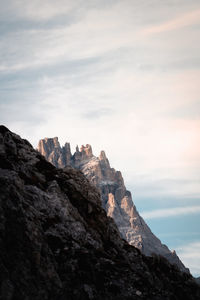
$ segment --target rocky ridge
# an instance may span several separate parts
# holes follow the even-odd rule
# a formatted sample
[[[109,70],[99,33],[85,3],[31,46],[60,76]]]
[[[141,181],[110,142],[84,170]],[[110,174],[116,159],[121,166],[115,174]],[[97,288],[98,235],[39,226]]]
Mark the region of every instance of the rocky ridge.
[[[101,205],[101,200],[99,192],[86,178],[81,171],[68,167],[59,170],[51,164],[38,152],[34,150],[28,141],[22,139],[17,135],[11,132],[5,126],[0,126],[0,265],[0,300],[92,300],[121,300],[141,299],[156,300],[177,300],[181,299],[194,300],[200,298],[200,289],[190,274],[182,273],[161,256],[147,257],[120,237],[118,230],[112,218],[108,217]]]
[[[69,142],[67,143],[62,147],[61,147],[57,137],[53,138],[46,138],[39,141],[38,150],[46,159],[58,168],[63,168],[66,166],[71,166],[82,171],[92,184],[93,184],[100,190],[101,194],[102,206],[106,211],[108,216],[112,217],[115,221],[123,238],[127,240],[129,244],[133,245],[139,249],[146,255],[150,256],[154,254],[162,255],[170,261],[170,263],[175,264],[184,272],[189,272],[177,256],[175,251],[170,251],[166,245],[162,244],[160,240],[153,234],[148,226],[138,212],[132,200],[132,197],[130,192],[126,190],[121,172],[111,168],[108,160],[104,151],[101,151],[99,157],[94,156],[92,152],[92,147],[89,145],[79,147],[77,146],[74,154],[72,155]]]

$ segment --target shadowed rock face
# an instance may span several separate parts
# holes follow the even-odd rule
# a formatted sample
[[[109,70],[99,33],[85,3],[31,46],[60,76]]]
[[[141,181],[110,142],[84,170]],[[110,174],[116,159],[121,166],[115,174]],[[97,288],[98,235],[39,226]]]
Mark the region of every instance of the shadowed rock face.
[[[0,126],[0,268],[0,300],[81,300],[92,299],[99,300],[142,299],[155,300],[172,299],[176,300],[181,299],[195,300],[199,299],[200,291],[198,286],[190,275],[179,271],[176,267],[171,265],[162,256],[146,257],[137,249],[121,238],[113,219],[107,216],[102,206],[99,192],[86,178],[80,171],[69,167],[62,169],[57,169],[51,164],[25,140],[13,133],[3,126]]]
[[[65,144],[64,148],[61,148],[57,138],[46,138],[39,141],[38,149],[45,157],[49,161],[57,167],[62,168],[67,165],[70,165],[82,171],[89,180],[92,183],[100,190],[102,203],[103,208],[106,210],[108,216],[112,217],[115,221],[123,238],[127,240],[132,245],[138,248],[146,255],[150,256],[153,254],[161,255],[168,259],[172,264],[176,264],[181,271],[188,272],[190,271],[185,267],[176,254],[175,251],[171,252],[166,245],[163,245],[157,237],[152,232],[138,212],[132,200],[132,197],[130,192],[126,190],[121,172],[111,168],[108,160],[104,151],[101,152],[99,157],[95,157],[92,152],[92,149],[90,145],[82,146],[80,150],[76,147],[76,152],[72,156],[69,143]],[[67,147],[68,151],[66,151],[66,145],[69,145]]]

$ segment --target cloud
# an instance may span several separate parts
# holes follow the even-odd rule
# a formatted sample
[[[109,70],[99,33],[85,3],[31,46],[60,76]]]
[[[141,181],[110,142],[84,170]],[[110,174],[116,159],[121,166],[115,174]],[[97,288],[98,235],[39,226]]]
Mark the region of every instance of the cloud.
[[[115,17],[112,24],[109,19],[112,15],[112,13],[93,11],[95,12],[88,12],[87,15],[69,26],[65,24],[60,25],[59,27],[43,29],[25,29],[15,32],[9,33],[1,39],[0,48],[1,59],[0,66],[0,72],[14,72],[24,70],[44,67],[50,65],[54,65],[58,63],[75,60],[86,59],[101,56],[116,50],[116,49],[130,47],[136,38],[133,34],[130,29],[127,29],[122,20],[117,20]],[[123,34],[125,30],[127,34]]]
[[[114,112],[114,110],[109,108],[103,107],[96,110],[90,110],[90,109],[86,112],[82,114],[83,117],[87,119],[98,119],[103,117],[107,117],[111,116]]]
[[[180,29],[184,27],[195,25],[200,23],[200,10],[196,10],[194,11],[188,12],[177,17],[169,21],[161,23],[161,24],[155,26],[149,27],[143,30],[142,33],[146,35],[153,34],[161,33]]]
[[[183,247],[178,247],[176,250],[179,257],[185,265],[186,266],[190,269],[191,273],[195,276],[200,276],[200,242],[198,241],[194,242],[193,242],[186,245],[181,246]]]
[[[196,37],[189,41],[191,34],[187,34],[187,39],[184,35],[181,40],[186,40],[187,47],[195,42],[195,47],[191,48],[184,57],[180,56],[180,51],[176,41],[174,42],[170,40],[164,41],[160,44],[153,44],[145,39],[141,34],[142,24],[132,21],[142,18],[143,23],[149,12],[144,4],[138,6],[137,2],[126,1],[124,4],[120,1],[111,1],[106,6],[104,2],[98,5],[98,1],[84,5],[82,0],[75,4],[71,1],[67,1],[61,0],[57,2],[49,1],[45,0],[41,2],[37,0],[30,2],[22,0],[20,1],[10,1],[11,5],[4,4],[4,14],[9,20],[10,5],[12,10],[20,19],[20,14],[25,17],[31,20],[35,20],[37,25],[31,25],[30,27],[25,24],[16,30],[17,20],[12,31],[6,33],[2,32],[0,46],[0,58],[1,56],[0,69],[1,72],[17,72],[23,70],[38,69],[74,60],[87,59],[93,57],[101,57],[110,54],[110,58],[115,57],[119,62],[128,64],[133,69],[139,70],[143,72],[154,72],[160,68],[166,69],[179,68],[180,63],[183,70],[185,64],[188,68],[188,61],[191,62],[191,55],[197,62],[199,50],[196,44]],[[50,19],[48,25],[43,26],[43,23],[38,23],[39,20],[45,20]],[[61,19],[60,23],[54,24],[51,18]],[[152,18],[156,20],[161,18],[153,12]],[[174,59],[175,53],[176,50],[181,62]],[[144,17],[141,11],[144,5]],[[66,14],[66,18],[62,18],[62,14]],[[116,53],[121,50],[117,58]],[[174,48],[171,54],[170,47]],[[196,63],[192,63],[196,68]],[[192,51],[196,51],[196,55]],[[154,48],[156,45],[156,52]]]
[[[200,213],[200,206],[188,206],[186,207],[178,207],[163,209],[154,210],[140,213],[143,218],[147,220],[149,219],[166,218],[170,217],[174,217],[191,214],[196,214]]]
[[[112,166],[122,171],[125,181],[130,183],[132,190],[136,191],[136,198],[145,199],[146,210],[149,205],[150,218],[169,216],[192,214],[199,211],[198,201],[200,185],[198,181],[200,162],[199,156],[200,140],[199,134],[200,123],[198,119],[200,87],[199,82],[200,75],[199,64],[200,43],[197,43],[199,32],[199,0],[148,1],[128,0],[91,0],[86,1],[50,0],[8,0],[1,3],[0,20],[1,29],[0,50],[0,119],[12,130],[31,141],[36,147],[39,138],[58,136],[61,143],[70,142],[73,148],[77,144],[91,143],[95,153],[105,150]],[[169,207],[181,205],[183,207],[152,212],[153,207],[157,208],[165,204]],[[157,202],[152,208],[149,204],[155,197]]]
[[[125,169],[125,181],[128,188],[129,189],[134,191],[134,201],[137,201],[138,205],[143,206],[143,209],[147,209],[152,210],[152,208],[157,208],[164,205],[168,204],[168,207],[175,206],[195,206],[199,204],[200,194],[199,176],[193,171],[197,170],[192,166],[189,168],[177,168],[177,170],[173,169],[169,170],[164,168],[159,170],[150,171],[148,176],[143,175],[131,174],[127,174]],[[170,179],[165,178],[166,175],[168,175]],[[155,206],[151,206],[153,201],[154,205]]]
[[[16,21],[1,35],[0,48],[0,77],[1,87],[0,94],[3,104],[1,111],[2,119],[16,131],[23,135],[25,130],[29,131],[28,138],[35,143],[44,135],[59,136],[63,143],[67,140],[74,144],[88,142],[96,146],[97,152],[104,147],[114,166],[132,176],[147,173],[152,177],[157,176],[170,178],[190,176],[190,168],[199,169],[199,132],[200,124],[198,120],[193,120],[194,114],[198,114],[197,103],[200,92],[199,79],[200,73],[195,62],[199,60],[199,46],[195,39],[198,29],[171,35],[171,31],[162,39],[148,39],[140,33],[144,27],[152,28],[153,24],[167,23],[169,19],[175,20],[178,12],[185,16],[187,11],[193,11],[195,2],[182,1],[181,7],[176,1],[164,3],[156,0],[150,1],[88,1],[86,5],[83,1],[74,2],[62,0],[58,1],[31,1],[20,0],[4,2],[1,9],[5,22],[12,19]],[[33,134],[32,125],[35,121],[36,129]],[[189,22],[192,17],[184,17]],[[196,183],[194,192],[198,192]],[[7,83],[3,84],[5,76]]]
[[[55,4],[55,1],[49,0],[43,0],[42,2],[39,0],[34,0],[30,2],[28,2],[24,0],[12,1],[14,0],[7,0],[7,1],[3,3],[1,8],[2,16],[3,18],[6,14],[10,16],[14,16],[16,18],[32,20],[33,21],[46,21],[65,14],[65,15],[71,12],[77,7],[80,5],[82,1],[78,0],[76,1],[76,5],[73,1],[58,0]]]

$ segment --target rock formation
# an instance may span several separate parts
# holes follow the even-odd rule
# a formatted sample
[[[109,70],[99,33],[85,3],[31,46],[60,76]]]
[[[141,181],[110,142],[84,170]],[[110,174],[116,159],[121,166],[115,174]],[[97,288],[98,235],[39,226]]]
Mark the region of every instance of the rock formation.
[[[200,285],[200,277],[196,277],[198,278],[195,278],[196,283],[199,285]]]
[[[46,138],[39,141],[38,149],[46,159],[57,167],[62,168],[67,165],[70,165],[82,171],[87,178],[97,187],[98,187],[101,193],[102,205],[106,211],[108,216],[112,217],[115,221],[123,238],[139,249],[146,255],[158,254],[163,256],[168,259],[171,263],[176,264],[183,272],[190,272],[183,264],[177,256],[175,251],[170,251],[167,246],[162,244],[160,240],[153,234],[148,226],[138,212],[134,204],[133,203],[131,193],[126,190],[121,172],[111,168],[108,160],[104,151],[101,152],[98,158],[93,155],[91,146],[87,144],[86,146],[81,146],[80,151],[77,145],[76,151],[72,156],[69,143],[66,143],[64,147],[61,148],[57,137],[53,138]]]
[[[99,192],[86,178],[81,171],[68,167],[61,169],[57,169],[38,152],[34,150],[27,140],[23,140],[17,135],[11,132],[4,126],[0,126],[0,282],[0,300],[9,300],[122,300],[134,299],[163,300],[195,300],[200,298],[200,288],[195,282],[191,275],[181,272],[161,256],[147,257],[120,237],[118,230],[112,218],[108,217],[102,206]],[[112,203],[114,198],[110,197]]]

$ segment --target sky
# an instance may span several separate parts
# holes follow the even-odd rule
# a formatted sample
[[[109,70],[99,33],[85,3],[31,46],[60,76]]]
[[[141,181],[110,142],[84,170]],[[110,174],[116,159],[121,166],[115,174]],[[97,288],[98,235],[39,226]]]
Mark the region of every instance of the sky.
[[[101,149],[105,150],[112,166],[116,169],[121,170],[127,187],[132,193],[136,207],[152,230],[171,249],[175,249],[182,261],[191,271],[194,276],[200,276],[200,115],[200,4],[199,0],[100,0],[59,0],[55,1],[51,0],[0,0],[0,121],[11,130],[30,141],[35,148],[40,138],[58,136],[60,143],[71,142],[72,152],[77,144],[91,144],[95,155],[99,154]]]

